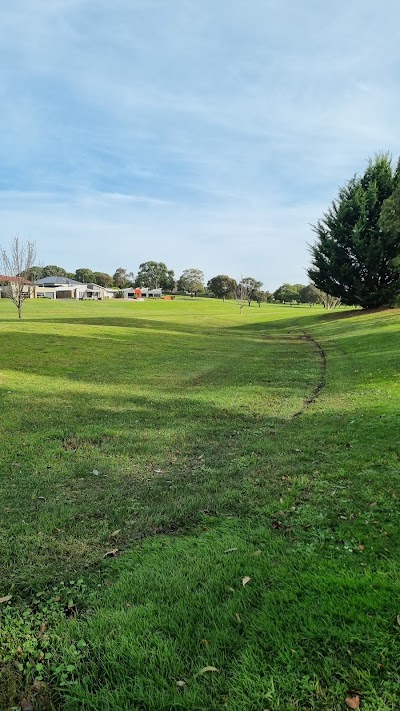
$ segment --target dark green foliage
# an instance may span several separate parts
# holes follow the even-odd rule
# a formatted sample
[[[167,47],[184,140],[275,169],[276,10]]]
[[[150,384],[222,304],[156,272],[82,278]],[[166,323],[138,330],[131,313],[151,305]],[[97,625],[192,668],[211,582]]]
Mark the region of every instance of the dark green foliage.
[[[285,302],[300,301],[300,293],[303,288],[303,285],[299,284],[292,285],[285,282],[282,286],[277,289],[274,293],[274,298],[276,301]]]
[[[80,282],[84,283],[95,282],[94,274],[93,271],[87,268],[80,268],[75,271],[74,279]]]
[[[66,278],[67,274],[66,270],[61,267],[54,265],[47,265],[41,269],[41,273],[39,278],[43,278],[51,276],[62,276]],[[38,266],[38,270],[40,269]]]
[[[261,287],[263,286],[263,282],[259,281],[253,277],[244,277],[241,281],[246,284],[250,285],[251,288],[249,292],[248,304],[251,305],[251,302],[254,301],[258,303],[265,301],[264,292],[261,291]]]
[[[28,280],[33,282],[41,278],[42,278],[43,274],[44,268],[40,266],[32,266],[23,276]]]
[[[299,297],[300,303],[316,304],[321,302],[321,296],[319,290],[312,284],[303,287],[300,292]]]
[[[146,287],[151,289],[160,288],[166,291],[172,291],[175,286],[174,271],[168,269],[165,263],[152,261],[149,261],[144,263],[140,264],[138,273],[135,282],[135,287]]]
[[[235,294],[237,286],[236,280],[226,275],[218,275],[208,281],[207,286],[208,291],[213,295],[218,298],[232,298]]]
[[[199,292],[204,292],[204,275],[202,271],[198,269],[192,268],[184,270],[177,283],[177,287],[178,291],[185,292],[195,295]]]
[[[355,177],[339,190],[338,198],[334,200],[328,210],[313,229],[317,236],[317,242],[311,247],[312,265],[307,273],[318,288],[341,299],[346,305],[358,305],[365,308],[372,307],[379,307],[391,304],[400,290],[400,270],[394,261],[400,251],[400,233],[390,229],[391,219],[395,198],[387,205],[381,222],[381,214],[384,203],[390,198],[399,181],[400,173],[399,168],[395,171],[389,156],[380,154],[369,163],[364,175]]]
[[[134,276],[133,273],[128,273],[126,269],[122,268],[117,268],[113,276],[113,282],[114,286],[120,289],[126,288],[132,285],[134,280]]]
[[[110,275],[106,273],[98,272],[94,272],[93,274],[95,283],[101,286],[108,288],[113,286],[113,277]]]

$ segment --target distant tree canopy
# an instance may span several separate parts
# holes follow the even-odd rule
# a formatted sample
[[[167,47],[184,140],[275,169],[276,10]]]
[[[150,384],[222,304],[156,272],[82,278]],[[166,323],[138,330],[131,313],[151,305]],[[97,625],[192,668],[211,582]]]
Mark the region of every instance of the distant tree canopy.
[[[177,290],[189,293],[195,295],[200,292],[204,292],[204,275],[202,271],[198,269],[192,268],[184,270],[181,276],[177,282]]]
[[[299,284],[292,285],[288,283],[285,283],[277,289],[274,293],[274,299],[277,301],[289,303],[293,301],[300,301],[300,294],[304,286]]]
[[[243,284],[246,284],[248,287],[247,291],[248,295],[247,296],[247,300],[250,306],[252,301],[260,302],[264,300],[261,297],[261,288],[264,283],[258,280],[253,277],[244,277],[239,281]]]
[[[150,261],[140,264],[138,273],[135,282],[135,286],[140,287],[147,287],[151,289],[160,288],[166,291],[172,291],[175,287],[174,271],[168,269],[168,267],[162,262]]]
[[[119,289],[127,288],[133,285],[134,279],[134,274],[127,271],[125,268],[120,267],[116,269],[116,270],[112,278],[113,285]]]
[[[97,285],[105,287],[105,288],[109,288],[113,286],[113,277],[110,275],[106,273],[100,272],[95,272],[93,273],[94,279],[94,283],[98,284]]]
[[[41,266],[35,266],[35,265],[31,267],[30,268],[24,275],[28,280],[34,282],[39,279],[42,278],[43,274],[43,269],[45,269]]]
[[[216,297],[224,299],[227,298],[232,298],[236,295],[237,284],[236,280],[226,275],[217,275],[208,281],[207,286],[208,291]]]
[[[61,276],[66,278],[67,274],[66,270],[61,267],[54,265],[45,265],[47,266],[40,268],[39,266],[38,269],[41,269],[41,277],[36,277],[38,278],[42,278],[52,276]]]
[[[310,285],[303,286],[299,293],[299,299],[300,303],[304,303],[313,304],[319,303],[321,301],[321,297],[320,292],[313,284],[308,284]]]
[[[75,280],[83,283],[87,283],[94,282],[95,280],[93,271],[87,268],[80,268],[75,271],[74,278]]]
[[[315,244],[310,248],[312,261],[308,274],[313,283],[323,292],[341,299],[344,304],[360,306],[364,308],[391,305],[400,292],[400,233],[399,229],[400,209],[399,204],[400,162],[395,170],[388,154],[378,154],[369,164],[363,175],[353,177],[344,187],[340,188],[338,195],[313,229],[317,237]]]

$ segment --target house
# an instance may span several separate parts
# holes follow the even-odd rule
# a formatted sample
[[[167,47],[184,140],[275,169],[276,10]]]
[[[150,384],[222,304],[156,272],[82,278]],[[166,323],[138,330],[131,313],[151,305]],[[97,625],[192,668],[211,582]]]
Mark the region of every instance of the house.
[[[162,297],[162,288],[150,289],[146,287],[129,287],[121,290],[124,294],[124,298],[133,299],[158,298]]]
[[[65,299],[75,299],[84,300],[89,299],[100,300],[114,297],[115,293],[112,289],[108,289],[99,285],[92,283],[85,284],[67,277],[55,276],[50,276],[36,280],[35,284],[36,290],[36,298]]]
[[[23,293],[26,293],[28,299],[34,297],[35,288],[32,282],[17,276],[12,276],[0,275],[0,298],[6,298],[7,296],[3,286],[7,285],[18,284],[23,283],[24,286]]]

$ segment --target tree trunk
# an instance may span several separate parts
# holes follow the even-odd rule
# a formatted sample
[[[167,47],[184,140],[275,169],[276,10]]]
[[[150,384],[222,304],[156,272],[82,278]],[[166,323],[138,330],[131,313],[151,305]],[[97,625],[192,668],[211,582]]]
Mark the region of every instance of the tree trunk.
[[[18,304],[18,318],[21,319],[22,317],[22,305],[20,304]]]

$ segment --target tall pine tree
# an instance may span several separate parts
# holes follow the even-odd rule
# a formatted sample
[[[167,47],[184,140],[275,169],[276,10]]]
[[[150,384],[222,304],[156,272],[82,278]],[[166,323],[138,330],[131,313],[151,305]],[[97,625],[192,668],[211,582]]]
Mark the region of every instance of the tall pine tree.
[[[394,171],[390,157],[386,154],[378,154],[375,159],[370,161],[364,175],[355,177],[339,190],[338,198],[334,200],[326,213],[313,229],[317,236],[317,241],[310,249],[312,257],[312,264],[308,272],[309,277],[320,290],[341,298],[343,303],[350,305],[359,305],[364,308],[380,307],[391,304],[400,290],[400,272],[395,259],[400,250],[400,243],[386,230],[382,228],[380,220],[381,212],[384,201],[390,198],[396,186],[400,184],[400,163]]]

